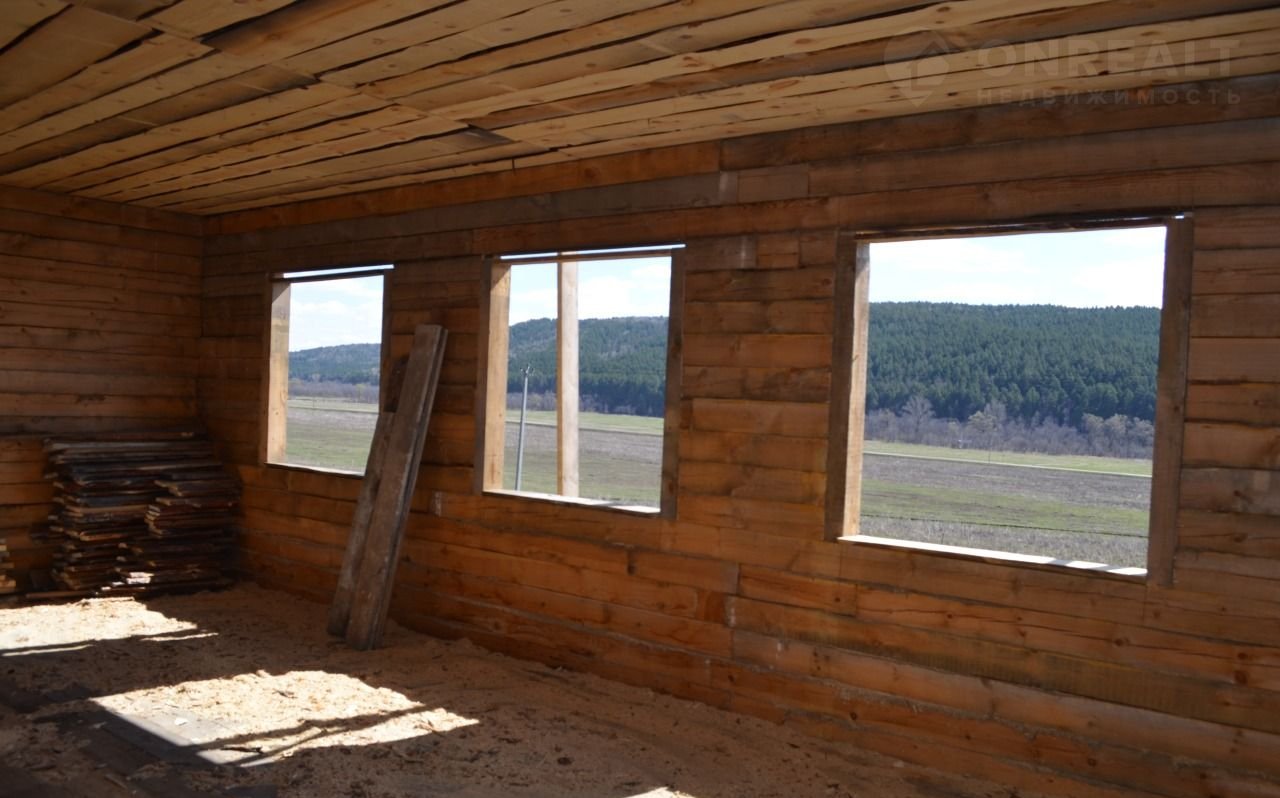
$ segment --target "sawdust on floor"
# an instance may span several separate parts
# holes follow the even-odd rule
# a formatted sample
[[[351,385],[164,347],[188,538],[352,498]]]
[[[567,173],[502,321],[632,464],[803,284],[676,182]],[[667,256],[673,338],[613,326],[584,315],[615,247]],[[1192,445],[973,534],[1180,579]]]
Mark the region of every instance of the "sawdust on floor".
[[[698,798],[909,797],[1008,798],[1010,789],[938,773],[846,746],[819,741],[773,724],[644,690],[490,653],[463,641],[442,641],[389,624],[384,649],[359,653],[325,634],[326,607],[251,585],[226,591],[149,599],[108,598],[0,609],[0,676],[11,688],[45,698],[27,715],[0,708],[0,757],[54,785],[98,784],[98,794],[139,794],[130,787],[162,774],[194,791],[218,794],[255,785],[274,785],[280,796],[458,796],[462,798],[619,798],[679,796]],[[161,760],[118,775],[54,721],[71,713],[103,710],[179,743],[185,752],[200,756],[199,768]]]

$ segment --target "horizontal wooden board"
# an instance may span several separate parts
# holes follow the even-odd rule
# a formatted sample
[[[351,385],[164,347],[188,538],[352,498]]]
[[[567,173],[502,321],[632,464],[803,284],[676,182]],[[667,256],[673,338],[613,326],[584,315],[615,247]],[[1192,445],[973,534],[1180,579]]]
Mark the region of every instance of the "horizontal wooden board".
[[[1188,372],[1190,380],[1207,382],[1214,381],[1280,383],[1280,338],[1192,338],[1188,355]]]
[[[684,369],[682,375],[682,389],[687,397],[807,402],[825,402],[830,395],[831,373],[829,368],[798,369],[786,367],[760,368],[707,366]]]
[[[1280,517],[1194,510],[1184,510],[1179,516],[1179,542],[1185,550],[1214,551],[1246,557],[1256,557],[1255,563],[1262,564],[1280,557]]]
[[[1222,294],[1198,297],[1192,306],[1191,335],[1199,338],[1220,337],[1280,338],[1280,293],[1263,293],[1265,287],[1255,283],[1251,290],[1255,293],[1241,294]]]
[[[821,300],[796,300],[767,302],[751,301],[721,302],[689,302],[684,309],[684,329],[687,334],[743,333],[764,334],[814,334],[829,333],[832,328],[832,307],[830,302]]]
[[[829,367],[831,340],[829,335],[749,333],[723,333],[705,334],[685,331],[683,361],[686,366],[695,367],[701,366],[758,368],[784,365],[791,368],[806,369]]]
[[[825,436],[827,427],[826,404],[811,404],[779,402],[761,402],[746,400],[693,399],[691,407],[691,427],[698,430],[778,435],[809,438]]]
[[[1280,425],[1280,382],[1255,383],[1225,382],[1216,384],[1196,383],[1188,385],[1187,400],[1187,418],[1196,421],[1223,421],[1266,426]]]
[[[1245,468],[1280,470],[1280,427],[1261,427],[1231,424],[1192,422],[1185,426],[1183,460],[1185,466]]]
[[[1196,253],[1192,288],[1194,294],[1201,296],[1213,294],[1247,294],[1254,291],[1275,293],[1280,292],[1280,247],[1266,248],[1201,249]],[[1228,230],[1217,229],[1211,224],[1202,224],[1198,226],[1211,235],[1221,235],[1224,243],[1228,240]]]
[[[1266,515],[1280,515],[1280,471],[1252,469],[1202,468],[1184,468],[1182,473],[1181,496],[1182,506],[1191,509]]]

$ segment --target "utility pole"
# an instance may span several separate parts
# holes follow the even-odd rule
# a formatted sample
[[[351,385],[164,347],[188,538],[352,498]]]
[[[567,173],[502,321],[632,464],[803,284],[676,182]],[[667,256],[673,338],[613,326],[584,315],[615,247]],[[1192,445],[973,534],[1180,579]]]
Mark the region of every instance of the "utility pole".
[[[529,363],[523,370],[523,383],[522,402],[518,432],[517,455],[514,489],[518,491],[522,489],[522,469],[525,438],[527,406],[529,376],[533,367]]]

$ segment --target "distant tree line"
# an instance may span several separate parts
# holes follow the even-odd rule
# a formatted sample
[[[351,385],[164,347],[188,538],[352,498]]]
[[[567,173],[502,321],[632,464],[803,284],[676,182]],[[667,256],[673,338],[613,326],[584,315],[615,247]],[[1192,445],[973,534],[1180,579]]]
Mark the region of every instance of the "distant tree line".
[[[1011,417],[1001,402],[991,402],[963,420],[935,417],[930,401],[916,394],[898,411],[882,408],[867,412],[864,435],[871,440],[986,450],[1132,458],[1151,458],[1155,427],[1151,421],[1118,414],[1106,418],[1086,413],[1079,427],[1062,424],[1055,419],[1037,418],[1028,421]]]
[[[308,381],[291,379],[289,383],[289,395],[295,397],[312,397],[333,398],[362,403],[377,403],[379,396],[379,388],[378,384],[340,382],[336,381]]]

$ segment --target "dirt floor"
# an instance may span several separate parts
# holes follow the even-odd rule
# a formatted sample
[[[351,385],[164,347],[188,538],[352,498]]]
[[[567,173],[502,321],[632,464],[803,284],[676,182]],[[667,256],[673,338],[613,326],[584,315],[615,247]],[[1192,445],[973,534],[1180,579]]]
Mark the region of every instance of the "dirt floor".
[[[769,723],[595,678],[492,654],[467,643],[438,640],[389,625],[385,649],[358,653],[324,634],[326,607],[255,587],[241,586],[227,591],[139,600],[116,598],[20,607],[0,604],[0,796],[236,795],[251,798],[278,796],[392,796],[656,798],[661,795],[718,798],[837,796],[952,798],[1014,795],[1010,790],[926,770],[866,752],[810,739]]]

